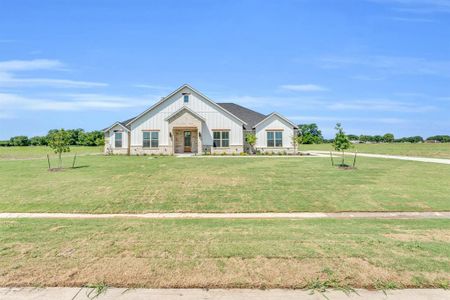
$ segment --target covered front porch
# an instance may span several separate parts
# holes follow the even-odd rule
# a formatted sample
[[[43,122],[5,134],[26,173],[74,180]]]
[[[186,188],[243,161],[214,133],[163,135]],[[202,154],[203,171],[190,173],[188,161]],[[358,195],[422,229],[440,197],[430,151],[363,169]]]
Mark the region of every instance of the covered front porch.
[[[191,153],[196,154],[201,152],[201,147],[198,146],[201,144],[200,137],[200,132],[198,128],[194,127],[176,127],[172,129],[173,143],[173,154]]]
[[[174,154],[181,154],[186,153],[201,154],[203,145],[202,140],[202,129],[205,121],[204,118],[187,107],[184,107],[179,110],[167,118],[172,145],[172,150]]]

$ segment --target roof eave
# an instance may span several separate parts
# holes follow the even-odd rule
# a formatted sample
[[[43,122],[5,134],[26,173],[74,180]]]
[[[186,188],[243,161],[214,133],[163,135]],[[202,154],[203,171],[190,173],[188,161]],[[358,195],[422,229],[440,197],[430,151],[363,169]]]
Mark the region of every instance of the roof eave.
[[[288,123],[293,126],[294,129],[298,129],[298,126],[296,125],[291,121],[280,114],[276,112],[273,112],[270,114],[265,118],[258,123],[253,126],[253,129],[255,129],[255,128],[266,120],[275,115],[282,119]]]
[[[119,125],[125,129],[125,130],[129,132],[131,130],[129,129],[121,123],[118,121],[117,120],[114,124],[107,128],[102,131],[105,132],[111,130],[111,128],[112,128],[117,125]]]

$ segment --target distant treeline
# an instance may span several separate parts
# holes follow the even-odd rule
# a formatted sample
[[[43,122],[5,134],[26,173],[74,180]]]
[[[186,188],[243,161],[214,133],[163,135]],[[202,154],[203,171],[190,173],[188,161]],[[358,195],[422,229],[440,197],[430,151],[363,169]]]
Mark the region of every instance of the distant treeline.
[[[71,129],[67,131],[70,137],[70,145],[91,146],[99,146],[104,145],[104,135],[102,131],[96,131],[86,132],[82,129]],[[48,146],[48,136],[58,130],[54,129],[51,129],[46,136],[35,136],[31,137],[23,136],[18,136],[12,137],[8,140],[4,141],[0,141],[0,146]]]
[[[361,143],[412,143],[433,142],[438,142],[443,143],[450,142],[450,135],[438,135],[429,137],[425,139],[420,136],[415,136],[398,138],[394,138],[393,134],[388,133],[382,136],[380,135],[376,135],[372,136],[368,135],[362,135],[358,136],[354,135],[347,135],[351,141],[358,141]]]
[[[413,143],[432,142],[436,142],[443,143],[450,142],[450,135],[439,135],[431,136],[425,139],[420,136],[413,136],[409,137],[395,138],[392,133],[387,133],[383,135],[357,135],[351,134],[347,135],[350,141],[362,143]],[[298,125],[299,129],[298,133],[302,138],[302,144],[310,144],[331,143],[335,140],[331,139],[324,139],[322,135],[321,131],[315,123],[310,124],[302,124]]]
[[[397,138],[396,139],[392,133],[387,133],[383,135],[355,135],[351,134],[347,135],[349,139],[354,142],[365,143],[411,143],[432,142],[446,143],[450,141],[450,135],[439,135],[431,136],[425,139],[420,136],[416,136]],[[104,145],[104,135],[102,131],[96,131],[86,132],[82,129],[72,129],[70,130],[66,130],[70,136],[70,145],[95,146]],[[302,144],[309,144],[332,143],[334,139],[324,139],[321,132],[316,123],[310,124],[302,124],[298,125],[299,129],[298,133],[302,138]],[[51,129],[46,136],[35,136],[30,138],[26,136],[16,136],[9,139],[11,140],[0,141],[0,146],[46,146],[48,143],[48,136],[57,130],[55,129]]]

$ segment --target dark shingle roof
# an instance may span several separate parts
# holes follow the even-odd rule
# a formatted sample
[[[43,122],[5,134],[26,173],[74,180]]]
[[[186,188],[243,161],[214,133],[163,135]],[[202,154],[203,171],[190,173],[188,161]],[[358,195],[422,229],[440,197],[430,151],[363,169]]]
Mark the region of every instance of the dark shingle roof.
[[[126,124],[128,123],[134,119],[135,117],[128,119],[124,121],[118,122],[120,123],[125,127],[129,129],[131,129],[129,125]]]
[[[257,112],[244,107],[234,103],[216,103],[220,106],[229,112],[243,121],[247,123],[247,125],[244,125],[244,129],[248,130],[252,130],[254,126],[265,118],[266,118],[266,115]]]

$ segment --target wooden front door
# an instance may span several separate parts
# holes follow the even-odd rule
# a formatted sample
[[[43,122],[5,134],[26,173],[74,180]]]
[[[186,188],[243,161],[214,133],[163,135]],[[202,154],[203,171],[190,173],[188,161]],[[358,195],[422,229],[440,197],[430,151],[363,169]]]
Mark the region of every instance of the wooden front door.
[[[191,131],[184,131],[184,152],[191,152],[192,150],[191,133]]]

